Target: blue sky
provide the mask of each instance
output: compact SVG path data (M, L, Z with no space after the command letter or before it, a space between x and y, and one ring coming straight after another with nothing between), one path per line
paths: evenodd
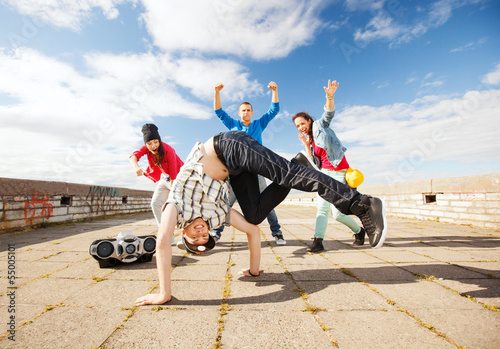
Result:
M303 148L290 118L299 111L307 111L316 118L320 117L325 103L323 86L331 79L340 82L335 99L337 114L331 126L348 149L346 155L351 167L360 169L365 175L365 186L437 178L500 173L500 3L494 0L378 1L354 0L342 1L250 0L186 1L158 0L82 0L78 1L0 0L0 137L2 148L1 177L50 180L151 190L155 185L145 178L137 178L128 162L129 154L142 144L141 125L149 121L158 125L163 140L173 146L181 158L185 158L196 141L204 141L225 129L213 113L213 90L217 81L225 84L220 96L223 108L234 118L240 101L251 101L256 119L266 112L272 98L267 85L271 80L277 82L281 109L264 134L264 144L289 159Z

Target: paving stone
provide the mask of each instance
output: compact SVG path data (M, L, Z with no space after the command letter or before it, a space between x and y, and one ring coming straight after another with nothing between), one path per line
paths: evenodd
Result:
M231 311L225 318L225 325L221 343L224 348L298 348L332 348L332 345L327 335L321 328L314 317L309 312L293 311Z
M407 263L398 264L400 267L410 272L421 276L426 275L430 277L431 276L435 278L456 279L469 278L473 279L480 278L489 278L486 275L472 271L455 264L453 266L452 264L435 262L436 263L421 263L405 264Z
M318 316L325 325L330 328L331 335L336 341L340 348L370 348L374 349L379 348L383 349L392 348L413 348L417 349L424 348L442 348L444 349L456 347L425 328L416 323L414 319L402 312L396 311L354 311L319 312Z
M461 347L474 348L497 348L500 341L500 313L478 308L473 310L462 308L440 309L430 308L432 309L423 309L415 310L414 314L425 323L433 325L437 331L445 334Z
M335 310L337 311L342 310L348 311L359 310L388 310L392 308L387 302L386 299L361 283L352 280L351 282L330 281L330 282L321 281L307 282L299 282L304 291L309 296L308 301L316 307L330 311Z
M256 278L251 279L242 277L240 280L234 281L230 284L230 295L227 300L232 309L237 310L250 309L259 310L287 311L294 310L299 311L307 307L296 289L298 287L290 280L279 282L275 282L261 281Z
M79 292L73 292L70 298L65 300L64 303L71 306L90 307L112 308L126 308L133 307L136 299L145 294L158 282L154 281L134 281L112 280L105 279L97 282L92 280L87 282L86 287L80 287ZM71 280L75 282L79 280Z
M128 312L121 310L94 308L58 307L45 313L31 323L20 328L16 333L15 342L6 340L4 337L0 343L3 348L28 348L32 349L59 348L79 348L86 349L94 347L98 348L115 329L115 327L121 325Z
M451 289L465 296L469 296L486 305L496 305L500 310L500 279L487 279L482 278L478 279L467 279L447 280L443 279L433 281L436 283Z
M380 282L370 284L384 297L395 302L398 307L411 310L422 309L468 309L473 310L481 308L481 306L431 281L416 280L412 282L403 283L399 282Z
M194 309L165 309L157 311L153 311L151 307L145 307L141 309L106 341L104 348L108 349L139 348L157 349L170 348L213 348L216 341L218 325L219 313L218 309L206 310L201 311Z
M325 237L326 251L320 254L306 253L315 228L315 208L284 206L276 209L287 245L276 246L267 224L262 224L261 276L255 277L239 277L238 271L249 267L249 253L246 235L228 227L214 250L202 256L193 256L173 246L171 282L172 300L160 306L133 307L137 298L151 292L159 292L155 256L151 262L123 264L103 270L88 253L89 245L96 239L116 236L120 231L131 231L138 236L157 232L157 227L151 213L127 216L5 235L2 240L16 244L16 342L8 340L8 308L10 301L6 288L0 289L0 343L1 348L211 348L219 345L223 348L346 348L453 348L460 346L471 348L496 348L500 342L500 278L500 234L494 231L434 222L422 222L388 217L389 233L384 246L376 250L368 246L352 247L352 234L341 224L330 218ZM7 250L2 244L0 254L0 283L6 286Z

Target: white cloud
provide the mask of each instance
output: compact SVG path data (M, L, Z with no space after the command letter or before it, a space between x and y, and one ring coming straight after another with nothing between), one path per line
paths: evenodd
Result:
M140 135L137 124L150 120L154 117L175 115L190 118L208 118L212 116L213 84L221 79L225 85L223 101L241 100L242 95L261 95L266 88L250 78L245 67L227 60L207 60L192 58L172 59L168 54L129 54L117 55L93 53L84 56L84 72L79 72L71 65L28 49L20 49L10 53L0 52L0 96L8 97L0 108L0 139L6 144L15 144L15 156L5 147L0 151L3 159L3 176L65 181L106 185L146 188L150 183L133 177L126 159L137 145ZM349 149L347 155L351 165L362 170L366 177L366 184L395 180L407 181L427 178L426 171L431 164L452 161L466 165L487 163L496 158L500 150L497 131L500 127L500 90L469 91L463 96L428 95L409 103L398 103L380 107L364 106L351 106L338 113L332 126ZM485 76L485 81L499 82L500 64ZM427 84L434 76L430 72L422 81ZM191 98L209 102L197 103L186 98ZM181 97L180 88L190 92ZM283 125L275 123L276 131Z
M405 83L406 84L410 84L418 80L416 77L410 77L410 79L409 77Z
M376 88L379 89L388 87L390 85L389 81L384 81L376 83Z
M474 45L473 41L463 45L459 47L453 49L449 51L453 53L455 52L459 52L473 49Z
M500 63L498 63L492 71L488 73L483 77L482 82L487 84L494 85L499 84L500 82Z
M347 2L347 9L354 10L361 10L374 12L374 15L365 27L356 29L354 33L354 39L361 48L373 41L380 40L388 41L391 46L407 43L418 37L424 35L428 30L441 26L448 21L455 9L471 4L481 2L481 0L440 0L433 3L426 10L419 6L422 17L415 19L413 23L408 23L408 18L404 17L405 10L400 2L375 2L370 5L369 2L362 0L352 0Z
M250 80L250 74L245 67L233 61L224 59L216 59L212 60L193 58L182 58L175 61L175 67L172 71L172 77L178 85L182 86L189 89L191 93L201 99L208 100L213 100L214 91L214 87L216 83L220 82L224 84L224 100L233 101L240 101L247 97L252 97L263 94L263 90L262 85L255 80Z
M385 0L376 1L370 0L346 0L345 2L345 6L348 11L357 11L361 10L365 11L369 10L371 11L375 10L379 10L383 7Z
M21 14L35 19L40 22L77 31L81 29L83 23L91 18L95 9L100 9L103 15L108 19L114 19L118 17L119 12L116 6L125 3L130 2L134 3L138 0L45 0L2 0L2 2L13 8Z
M466 4L466 2L458 0L440 0L430 5L430 8L428 12L427 22L428 26L437 27L442 25L448 21L452 14L454 7L460 7Z
M137 54L125 54L119 55L96 53L84 55L84 72L79 72L73 66L30 49L18 49L8 53L0 50L0 95L6 102L0 105L0 138L4 144L14 144L16 149L15 156L6 147L2 147L5 169L2 176L17 178L56 180L83 183L97 183L104 184L108 181L118 186L122 183L130 187L130 170L127 160L131 150L136 148L140 135L137 124L159 117L177 116L195 119L207 119L213 117L212 103L193 102L187 98L208 100L213 98L213 88L217 76L223 76L228 87L224 99L231 100L238 98L239 94L261 94L264 87L251 80L243 67L228 61L217 61L189 59L172 60L169 55ZM196 73L209 71L202 80ZM192 92L179 94L182 87ZM113 178L109 178L109 172L113 172Z
M202 52L206 54L230 54L244 58L249 57L259 60L264 60L283 57L296 48L307 44L313 39L313 35L323 24L317 17L317 13L325 6L324 2L316 0L301 1L297 0L282 1L278 0L260 1L225 0L209 1L202 0L180 1L144 0L143 3L146 10L142 17L154 41L155 45L167 52L190 51Z
M470 42L455 48L451 49L450 52L452 53L465 51L477 49L476 48L479 46L485 43L486 41L487 40L483 38L474 42Z
M471 91L460 97L444 96L426 96L408 104L400 103L381 107L361 106L348 107L337 115L332 126L344 144L352 144L348 148L347 157L351 166L361 169L365 174L367 182L383 184L389 181L409 181L435 177L435 172L430 175L426 172L430 166L447 162L456 162L467 166L490 162L497 158L500 151L500 142L497 137L500 126L500 90L483 90L481 91Z
M166 52L193 52L215 54L226 54L263 60L284 57L298 47L309 44L314 38L314 34L325 25L318 17L319 12L327 5L323 0L289 0L285 2L280 0L258 1L228 0L216 0L212 1L198 0L184 1L142 0L145 12L140 16L152 38L154 44ZM67 28L77 32L94 17L96 11L100 11L107 19L112 20L119 16L118 6L128 3L137 4L137 0L0 0L21 14L36 20L34 25L38 27L45 23L58 27Z
M421 87L438 87L443 85L445 83L441 80L436 80L432 81L428 81L421 84Z
M400 25L396 24L392 18L387 16L384 14L380 14L373 17L367 25L364 30L357 29L354 34L354 40L365 44L369 42L381 39L387 40L391 41L400 36L404 29Z

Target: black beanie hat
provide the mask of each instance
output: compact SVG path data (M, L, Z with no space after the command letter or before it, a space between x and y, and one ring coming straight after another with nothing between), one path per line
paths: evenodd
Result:
M143 135L144 139L144 143L148 143L147 142L152 140L157 139L161 141L160 135L159 135L157 126L153 124L147 124L143 125L142 130Z

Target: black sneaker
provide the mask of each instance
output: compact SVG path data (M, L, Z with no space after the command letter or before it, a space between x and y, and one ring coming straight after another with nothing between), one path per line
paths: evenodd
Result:
M350 211L360 219L365 230L369 238L370 245L374 248L378 248L383 245L387 232L387 228L385 212L385 203L379 198L363 195L361 199L351 205Z
M365 237L365 232L364 228L361 227L361 229L359 233L355 234L354 235L355 240L353 244L353 245L360 246L364 245Z
M312 244L311 245L307 250L308 252L312 252L314 253L319 252L324 250L324 248L322 242L323 240L324 239L315 237Z
M277 245L286 245L286 241L283 236L282 234L279 234L275 236L274 237Z

